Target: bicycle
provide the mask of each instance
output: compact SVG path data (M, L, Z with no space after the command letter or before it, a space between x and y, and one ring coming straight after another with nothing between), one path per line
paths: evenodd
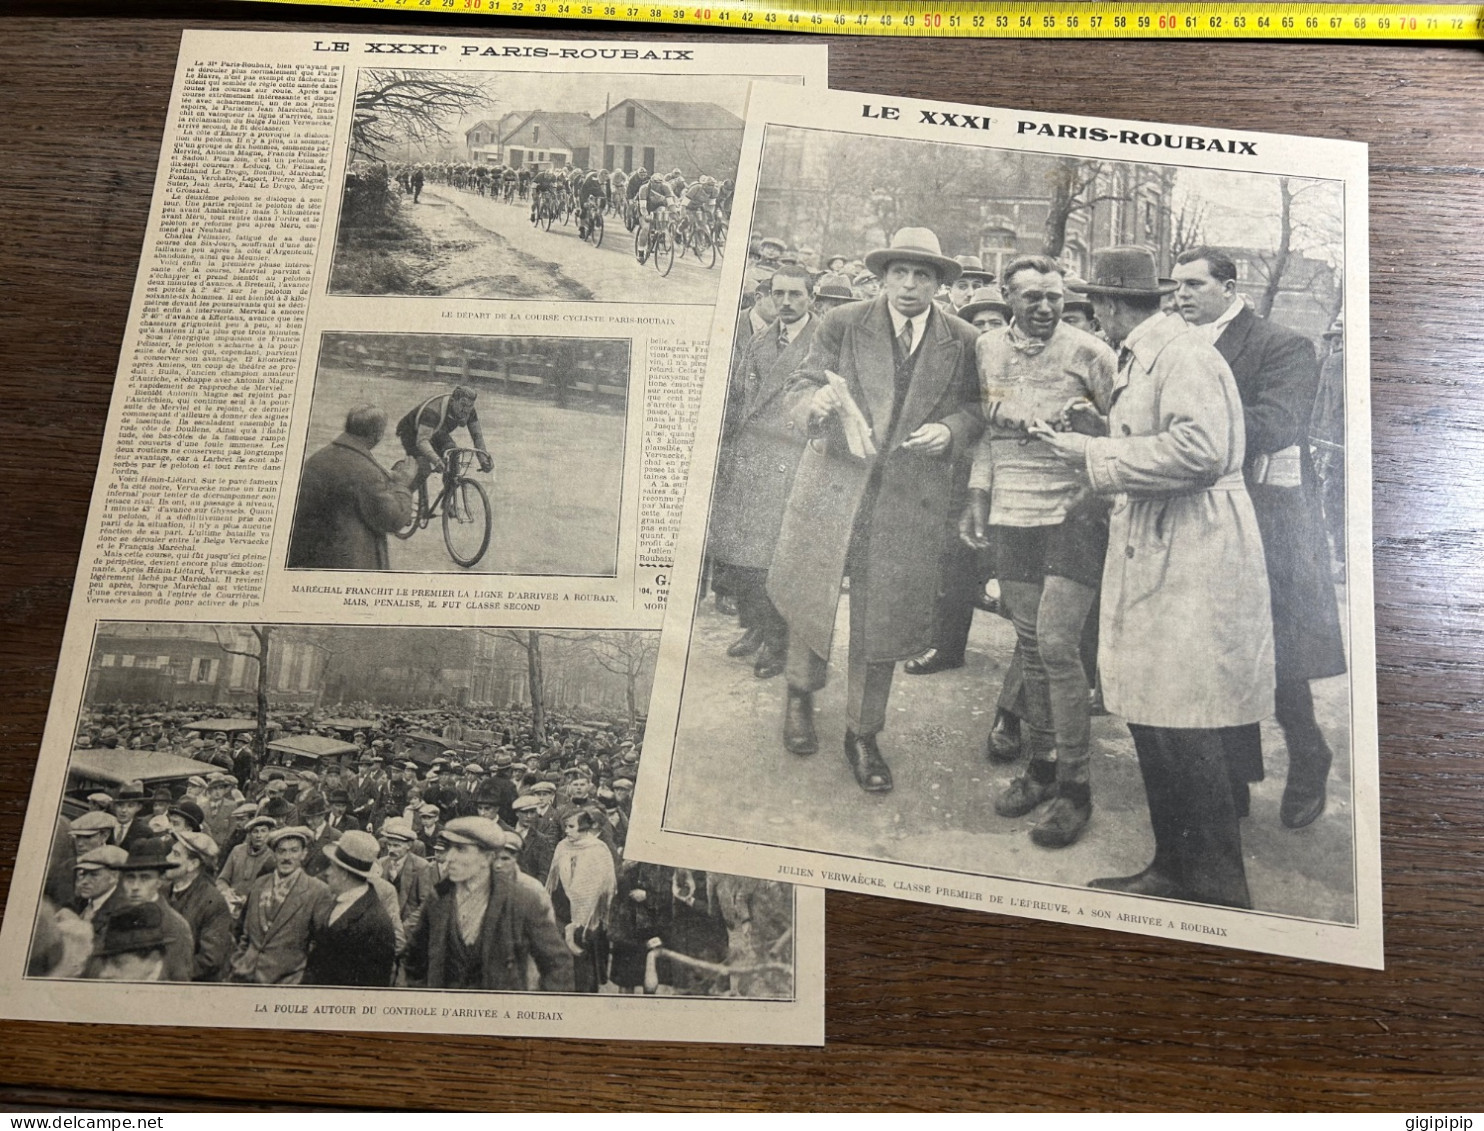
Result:
M601 246L605 229L604 212L600 202L595 206L593 201L589 200L583 206L585 226L585 234L584 238L590 240L595 248Z
M635 230L634 252L636 260L642 264L650 259L661 276L668 276L673 266L676 250L672 224L667 207L655 215L648 231L647 248L643 240L644 228L642 222ZM660 259L664 259L663 267Z
M715 265L717 254L717 247L713 235L713 224L704 213L690 221L687 244L696 259L709 269Z
M534 225L539 228L544 226L544 230L549 232L556 215L556 205L550 190L539 193L535 206Z
M457 564L465 568L475 567L488 550L492 532L492 513L487 493L480 484L468 476L465 459L476 459L481 454L473 448L450 448L443 454L448 467L442 489L430 505L427 480L421 484L418 494L418 511L408 526L395 532L398 539L407 540L420 530L425 529L434 518L441 517L444 541L450 555Z

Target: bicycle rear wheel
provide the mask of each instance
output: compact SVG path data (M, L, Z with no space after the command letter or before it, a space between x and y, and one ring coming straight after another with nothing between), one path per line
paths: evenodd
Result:
M468 569L477 565L488 549L492 530L492 515L487 496L482 486L471 478L459 478L442 518L444 541L455 563ZM458 517L451 514L451 505L456 498L458 506Z

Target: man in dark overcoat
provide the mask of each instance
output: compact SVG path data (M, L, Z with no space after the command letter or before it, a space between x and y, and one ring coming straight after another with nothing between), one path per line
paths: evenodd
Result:
M809 439L795 475L768 581L768 594L790 627L784 741L787 750L803 755L818 749L813 720L813 693L825 685L843 577L850 576L846 757L859 784L868 792L890 791L893 778L875 737L883 729L895 663L921 653L931 642L940 568L952 497L953 462L983 430L977 399L973 326L939 311L931 301L940 285L957 277L961 265L941 253L936 235L926 228L904 228L865 262L884 282L878 299L842 306L822 317L804 364L789 384L794 429Z
M385 433L386 419L382 410L365 404L350 411L342 435L307 459L303 468L288 557L289 569L385 570L389 568L388 534L409 525L416 511L413 495L408 486L418 471L415 460L402 460L387 472L371 453Z
M334 900L322 905L312 924L308 957L302 984L311 985L385 987L391 984L397 950L393 925L387 911L368 880L380 849L375 837L361 831L350 831L325 850L329 866L325 878Z
M1246 433L1245 480L1256 514L1264 547L1272 605L1276 669L1275 714L1288 748L1289 768L1279 814L1284 825L1295 829L1310 824L1324 810L1332 752L1317 722L1309 680L1344 674L1346 660L1324 529L1318 481L1308 445L1309 422L1318 387L1319 372L1313 345L1307 338L1254 314L1237 293L1235 263L1221 251L1201 246L1181 255L1173 272L1182 316L1208 336L1231 368L1242 400ZM1238 812L1245 814L1248 784L1264 777L1260 727L1256 723L1223 731L1223 742Z
M766 582L796 466L803 449L803 435L794 428L784 388L806 356L817 322L809 310L814 285L805 267L782 267L772 277L771 294L777 313L775 321L749 338L730 374L711 519L710 552L718 569L725 569L744 633L727 651L733 658L758 654L753 671L758 678L771 678L783 671L787 642L787 626L766 593Z

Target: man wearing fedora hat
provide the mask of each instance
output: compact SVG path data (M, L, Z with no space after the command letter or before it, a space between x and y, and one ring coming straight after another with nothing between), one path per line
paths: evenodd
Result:
M94 950L83 971L83 977L96 980L126 982L148 982L166 980L168 941L163 925L164 912L157 904L128 905L106 921L96 941Z
M329 864L325 879L333 898L312 924L309 953L302 984L377 987L390 986L397 952L393 923L369 880L380 849L375 838L368 833L352 829L324 850Z
M1318 479L1308 447L1309 424L1320 381L1313 343L1303 336L1256 315L1237 292L1235 262L1217 249L1199 246L1180 255L1173 270L1182 317L1212 342L1230 366L1243 402L1246 443L1243 470L1262 534L1272 605L1276 669L1275 714L1287 748L1289 766L1279 814L1283 825L1297 829L1314 821L1325 808L1327 779L1333 755L1316 719L1309 680L1342 675L1347 666L1323 525ZM1260 727L1254 723L1227 731L1223 736L1239 815L1246 815L1248 783L1264 777Z
M954 459L966 451L983 426L978 412L972 326L937 310L932 301L940 284L956 279L962 267L942 253L932 230L908 227L895 232L890 244L867 255L866 266L883 279L883 294L875 300L842 306L822 317L810 350L788 393L794 431L808 439L788 498L766 591L789 625L784 744L801 756L817 750L812 694L825 685L843 577L850 576L845 755L859 786L871 793L891 790L892 774L878 747L896 662L917 655L930 644L941 557L951 502Z
M325 848L340 838L342 830L335 828L329 821L329 808L323 796L318 794L299 807L298 818L311 835L306 859L303 866L307 874L321 879L328 867Z
M1155 844L1153 861L1136 874L1093 880L1094 888L1250 909L1237 815L1225 765L1220 729L1261 721L1273 707L1273 633L1261 536L1242 474L1244 435L1242 402L1230 370L1218 352L1175 315L1160 313L1160 299L1177 285L1156 277L1153 255L1141 247L1113 247L1095 254L1092 279L1077 288L1090 295L1100 325L1121 351L1105 435L1056 431L1044 420L1028 430L1084 475L1094 493L1115 498L1102 583L1099 670L1107 707L1129 723L1143 778Z
M135 842L120 870L120 887L128 905L148 904L159 907L161 914L161 926L165 940L165 964L161 980L186 982L192 980L194 969L194 942L190 926L165 900L163 890L163 877L174 865L168 856L173 842L168 838L148 838Z
M712 508L709 551L737 605L743 635L728 648L728 655L737 658L757 656L752 668L757 679L771 678L782 672L787 648L787 626L766 593L766 580L804 439L793 427L785 391L792 374L805 359L818 320L810 313L815 284L804 267L784 267L774 273L770 287L777 318L748 341L730 374Z
M241 937L231 965L230 981L261 984L299 984L305 968L311 927L317 915L322 919L334 897L325 883L304 872L304 863L315 836L303 826L290 826L274 830L267 840L276 860L274 870L259 877L249 893L243 919Z
M961 273L951 284L948 294L948 300L953 312L959 312L970 301L977 290L988 287L995 279L994 273L984 268L980 257L973 255L961 255L953 257L961 268Z

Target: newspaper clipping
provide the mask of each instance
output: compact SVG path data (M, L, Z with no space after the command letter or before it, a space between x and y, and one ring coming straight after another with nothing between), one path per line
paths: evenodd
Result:
M886 896L1365 966L1382 965L1369 507L1366 152L1360 144L832 93L757 88L750 107L693 469L666 623L630 841L632 854Z
M768 878L637 861L626 842L705 362L752 80L824 88L825 47L190 32L184 37L151 216L52 705L0 941L7 1015L48 1020L791 1043L823 1041L823 892Z

